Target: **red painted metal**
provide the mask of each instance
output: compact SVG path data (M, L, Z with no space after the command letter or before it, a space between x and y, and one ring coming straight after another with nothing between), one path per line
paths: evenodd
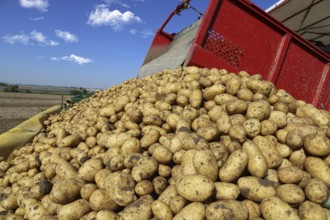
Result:
M258 7L253 4L248 0L210 0L209 5L184 65L193 65L210 68L214 67L225 68L233 72L237 72L241 70L245 70L252 74L261 74L264 78L273 82L277 88L284 89L294 96L295 98L304 100L309 103L321 108L330 109L330 56L323 52L288 28ZM163 41L156 39L166 37L158 31L151 47L165 45Z

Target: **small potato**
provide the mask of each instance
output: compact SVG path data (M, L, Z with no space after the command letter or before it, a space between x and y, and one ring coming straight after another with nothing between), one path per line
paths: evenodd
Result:
M192 107L197 109L198 108L201 106L203 98L203 94L201 90L197 89L194 89L191 93L189 97L189 100L190 104Z
M134 192L135 184L134 180L133 179L129 174L122 172L116 172L109 174L106 178L106 186L105 188L107 192L111 199L112 200L117 204L121 206L125 206L131 203L136 200L136 197Z
M326 184L321 180L316 178L313 178L309 180L305 187L305 192L306 196L309 200L313 202L321 205L325 203L328 198L328 188Z
M285 202L279 198L274 196L274 197L265 198L261 203L260 206L262 217L267 220L277 220L281 219L292 220L298 220L300 219L297 213Z
M245 101L252 101L253 99L253 92L250 90L246 88L242 88L238 90L237 95L238 98Z
M206 218L207 220L216 219L231 219L244 220L248 219L249 215L249 211L247 207L241 202L233 200L223 200L225 201L220 201L214 202L208 205L205 212Z
M205 218L205 206L203 203L197 202L193 202L181 209L179 213L178 213L174 216L173 220L184 220L188 219L195 220L201 220Z
M236 180L240 177L242 173L245 169L247 165L248 161L248 156L244 151L240 150L236 150L231 154L230 155L222 167L220 168L219 173L220 180L224 182L232 182Z
M250 173L254 176L261 178L265 177L267 173L267 169L268 169L266 160L262 153L255 143L252 141L246 141L243 145L243 151L247 153L248 157L248 163L247 168Z
M280 153L276 150L275 144L274 144L266 138L262 136L257 136L253 138L253 142L257 145L260 150L265 158L267 163L267 167L270 168L275 168L279 166L282 162L282 158Z
M291 154L289 158L289 159L293 166L295 166L301 169L303 169L304 164L306 157L306 155L304 149L299 149L301 150L293 151Z
M171 162L173 157L173 153L166 147L162 145L158 144L160 145L156 145L156 146L153 150L152 154L154 159L158 162L162 164L167 164Z
M216 95L224 93L226 89L226 87L221 84L217 84L212 86L206 88L206 89L203 90L203 95L204 99L209 100L207 101L212 100L213 100Z
M240 193L240 190L238 186L234 184L230 183L220 182L216 182L214 183L215 187L215 196L217 200L236 200L238 197Z
M240 114L244 114L246 111L248 105L247 102L246 102L242 100L236 100L232 102L230 102L227 104L226 105L226 110L229 115Z
M169 184L168 183L167 179L163 177L159 176L158 176L153 179L153 187L156 194L159 195L166 189Z
M103 219L112 220L117 220L119 218L118 214L112 211L108 210L103 210L99 211L96 215L96 220L105 220Z
M278 111L274 111L274 110L270 113L269 120L270 120L274 122L276 124L277 128L281 129L285 127L287 123L287 116L284 112Z
M261 124L258 119L250 119L246 120L243 124L243 128L245 129L247 136L252 138L260 134L261 130Z
M248 120L249 119L255 118L259 120L260 121L262 121L268 118L270 114L271 110L270 104L266 101L262 100L254 102L253 102L248 105L246 116Z
M250 220L259 218L261 216L261 212L259 206L259 204L254 202L250 200L246 200L248 199L242 201L242 203L248 208L249 212L249 218L247 219L251 219Z
M96 173L104 167L102 160L98 159L92 159L88 160L84 163L83 163L78 172L78 177L80 177L86 181L89 182L94 182Z
M300 204L305 200L305 196L304 192L301 188L296 185L292 184L285 184L281 185L276 188L277 196L281 199L286 202L290 205L292 206L296 206Z
M214 106L208 111L208 115L211 121L216 122L217 122L217 121L223 114L227 115L227 114L222 106L220 106L216 105L214 101L211 102L214 102ZM208 103L210 103L208 102L206 103L204 104L206 105Z
M59 159L61 160L58 160L58 164L56 166L56 170L55 168L56 175L62 178L76 178L78 173L78 169L72 165L72 164L68 162L63 159Z
M230 118L232 125L237 125L242 126L246 120L245 115L241 114L232 114L234 115L230 115Z
M63 138L60 142L58 146L61 147L74 147L78 145L82 140L80 136L77 134L73 134L68 136L67 136Z
M173 218L173 214L169 206L165 203L161 201L157 200L151 204L151 209L154 216L155 217L159 219L166 220L171 220Z
M292 166L290 167L280 168L278 171L278 176L280 181L287 184L292 184L297 183L301 181L303 176L302 171L302 170L296 167Z
M108 169L102 169L98 171L95 175L95 182L98 188L103 189L105 189L105 181L106 177L112 172Z
M190 201L197 202L204 201L210 197L214 192L214 185L212 181L201 175L186 175L181 178L180 178L176 184L176 187L177 191L181 196Z
M234 140L238 141L239 143L243 143L245 142L247 138L246 136L246 132L244 128L242 126L238 125L234 125L230 127L229 132L229 136Z
M51 201L49 197L49 195L47 195L43 197L41 201L42 206L45 208L50 215L55 215L57 214L57 210L62 206L58 204Z
M219 132L217 128L215 127L217 126L205 126L198 128L196 132L197 134L208 141L210 141L218 138L219 134Z
M276 133L277 129L277 127L276 123L271 120L265 120L261 122L261 134L264 136L268 135L272 135Z
M61 220L75 220L80 218L84 215L88 213L90 210L90 208L87 201L83 199L78 199L78 200L63 206L59 208L57 215L58 219Z
M186 205L187 201L187 200L183 198L184 197L178 195L178 196L173 197L170 202L169 206L173 213L175 214L177 213Z
M313 133L315 134L310 134L304 137L304 149L309 153L314 156L327 156L330 152L330 140L325 135L319 134Z
M293 131L289 131L286 136L285 143L294 150L297 150L303 147L304 142L303 137L299 131L297 130L291 130Z
M50 193L50 199L54 202L60 204L67 204L75 200L76 198L79 194L82 187L82 182L79 181L75 179L69 178L71 179L58 179L53 185L52 189Z
M261 179L256 177L248 176L246 177L241 177L238 181L237 183L242 195L246 198L256 202L259 202L266 198L277 195L276 194L276 190L275 190L273 182L270 181L266 179Z
M158 200L162 201L168 205L170 205L171 200L175 197L179 195L176 189L176 185L175 185L172 184L168 186L158 198Z
M278 143L277 145L276 143L276 148L279 153L280 153L283 158L287 158L292 153L292 149L288 146L285 144Z
M123 144L121 148L121 153L123 156L127 156L133 153L139 153L141 152L140 141L136 138L132 137L132 138L127 139Z
M139 182L138 182L135 187L135 191L138 195L142 196L150 194L154 191L154 188L153 183L148 180L144 180Z
M92 195L94 191L98 189L98 186L97 185L92 183L87 183L89 184L86 184L81 188L80 193L81 197L86 200L88 201L91 195Z
M150 177L157 171L158 167L158 163L155 159L147 157L143 157L137 161L132 170L132 172L131 174L134 180L134 181L138 182L142 180L148 179Z
M302 220L323 220L327 220L327 216L326 213L321 206L315 203L308 201L304 201L299 207L299 215Z
M321 180L329 187L330 187L330 169L325 162L321 159L314 157L307 157L304 164L305 169L313 178L317 178Z
M193 155L192 162L197 174L203 175L213 181L215 181L218 177L218 166L216 158L212 151L208 150L201 150L199 151L198 151Z
M40 202L31 198L29 198L24 201L25 214L28 219L38 219L43 216L48 215L49 215L48 211L44 208ZM59 217L57 218L61 220L63 220L59 218Z
M140 141L141 147L142 148L147 148L151 146L153 144L157 143L160 137L160 135L159 131L155 130L151 130L145 134L141 139Z
M89 205L92 210L96 211L100 211L104 209L111 210L115 210L118 206L108 195L106 191L101 189L96 189L90 197L89 201Z
M150 219L152 215L151 205L153 201L153 198L149 195L141 197L139 199L129 205L124 208L124 210L119 213L119 219L131 220L140 219Z
M160 164L159 165L158 170L158 174L163 177L169 177L171 174L171 167L166 165Z
M230 118L227 114L223 113L223 114L219 116L218 120L216 122L217 129L218 129L220 133L224 134L228 134L230 129L232 125Z
M236 94L240 88L241 86L241 79L236 77L232 77L226 84L226 93L232 95L236 95Z

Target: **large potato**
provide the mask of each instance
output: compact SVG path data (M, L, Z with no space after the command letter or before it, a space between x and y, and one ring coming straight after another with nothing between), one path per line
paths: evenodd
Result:
M305 194L303 190L298 186L293 184L285 184L278 186L276 189L276 193L278 197L292 206L296 206L303 202L305 199Z
M268 169L269 168L275 168L279 166L282 162L282 158L280 153L277 150L275 145L270 141L266 138L262 136L257 136L253 138L253 142L257 145L264 157L265 157Z
M224 182L232 182L238 179L247 166L248 160L248 156L244 151L240 150L236 150L230 155L222 167L220 168L219 173L220 180Z
M248 214L249 211L247 207L241 202L233 200L226 200L222 201L219 201L209 204L206 209L205 216L206 214L206 219L210 220L215 219L231 219L244 220L248 219L249 213Z
M302 180L303 176L302 170L298 168L293 166L289 166L289 167L280 168L278 171L278 176L281 182L288 184L291 184L300 182Z
M310 134L304 137L304 149L309 153L314 156L327 156L330 152L330 141L325 135L319 134L313 133L315 134Z
M330 169L325 162L321 159L314 157L307 157L305 161L304 166L306 170L311 176L315 178L319 178L321 180L329 187L330 187Z
M292 220L298 220L300 219L297 213L285 202L279 198L277 197L270 197L263 200L260 205L262 216L265 220L277 220L281 219Z
M152 212L154 216L155 217L159 219L166 220L171 220L173 218L173 214L169 206L165 203L161 201L157 200L151 204L151 206Z
M237 199L240 193L240 190L238 186L232 183L218 182L216 182L214 183L215 187L215 196L217 200L233 200Z
M153 198L149 195L145 196L143 196L131 204L125 207L124 210L119 213L119 219L131 220L142 219L150 219L150 218L152 214L151 205L153 201Z
M196 169L197 173L206 177L213 181L215 181L218 177L218 164L215 156L212 151L208 150L200 150L202 151L197 151L194 155L192 160L194 168Z
M321 206L315 203L308 201L304 201L299 207L299 215L302 220L323 220L327 220L327 216L325 211L323 210Z
M61 220L73 220L78 219L90 211L90 208L87 201L82 199L80 199L73 202L63 206L59 208L57 215L58 219Z
M246 176L248 177L240 177L237 183L242 195L246 198L256 202L259 202L266 198L268 198L276 195L276 191L274 185L274 183L268 180L250 176Z
M201 220L205 219L205 206L203 203L197 202L193 202L188 205L184 207L181 211L174 216L173 220L187 220L185 219L194 220Z
M311 201L315 203L322 204L327 200L329 195L327 186L322 180L315 178L309 180L305 187L305 193L307 198Z
M210 180L204 176L200 175L185 175L176 183L176 187L177 191L181 196L190 201L197 202L205 201L207 199L214 193L214 183Z
M251 175L262 178L266 176L267 172L268 169L266 160L262 153L255 143L253 141L249 141L249 140L244 143L242 148L244 152L246 152L248 156L248 163L247 168Z

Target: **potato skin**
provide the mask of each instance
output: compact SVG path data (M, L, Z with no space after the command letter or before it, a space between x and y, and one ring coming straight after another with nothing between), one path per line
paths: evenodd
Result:
M197 174L203 175L213 181L215 181L218 177L218 164L215 156L212 151L208 150L202 150L196 152L193 157L193 162L192 160L195 170L196 168Z
M285 184L281 185L276 188L277 196L281 199L289 204L289 205L294 206L301 204L305 199L305 194L303 190L298 186L294 184Z
M268 169L266 160L262 153L255 143L253 141L249 141L249 140L244 143L242 148L244 152L246 152L248 156L248 163L247 168L250 173L254 176L261 178L265 177Z
M186 206L178 213L174 216L173 220L184 220L188 219L193 220L203 220L205 217L205 206L203 203L197 202L193 202Z
M307 200L300 205L298 211L299 209L299 215L302 220L311 220L315 219L320 220L327 220L327 216L326 213L321 206L315 203L311 202Z
M260 206L262 217L266 220L277 220L281 219L294 220L298 220L300 219L297 213L295 213L291 207L285 202L279 198L274 196L274 197L265 198L261 203Z
M80 199L73 202L63 206L62 207L58 209L58 211L57 215L59 220L74 220L78 219L90 211L90 209L87 201L83 199Z
M74 201L79 194L83 184L75 179L58 179L54 184L50 193L50 197L51 201L52 201L59 204L66 204L71 202Z
M304 164L305 169L311 176L315 178L319 178L321 180L329 187L330 187L330 169L325 162L321 159L314 157L307 157Z
M300 182L302 180L303 176L302 170L296 167L292 166L288 167L286 167L278 169L278 178L279 178L281 182L288 184L292 184Z
M266 198L268 198L276 195L276 191L274 187L274 183L271 181L265 179L261 179L256 177L250 176L246 176L248 177L243 177L239 178L237 183L242 195L246 198L256 202L259 202Z
M253 138L253 141L258 147L264 156L266 160L267 166L269 169L278 167L282 162L282 158L281 155L276 149L275 145L266 138L262 136L257 136Z
M315 134L310 134L304 137L304 149L309 153L314 156L327 156L330 152L330 141L325 135L321 134L313 133Z
M305 193L307 198L311 201L315 203L320 204L322 205L327 199L329 195L328 194L328 188L326 184L321 180L316 178L313 178L309 180L305 187Z
M181 178L180 178L176 184L176 187L177 191L181 196L190 201L197 202L205 201L207 199L214 193L214 184L212 181L201 175L186 175Z
M216 219L231 219L244 220L248 219L249 214L248 212L248 208L241 202L233 200L223 200L225 201L220 201L214 202L210 204L207 206L205 215L207 220Z
M240 190L238 186L232 183L218 182L216 182L214 183L215 187L215 196L217 200L233 200L237 199L240 193Z
M250 200L246 200L248 199L242 201L242 203L248 208L249 212L249 220L256 219L260 217L261 216L261 212L259 206L259 204Z
M157 218L165 220L171 220L173 218L173 214L169 206L165 203L161 201L157 200L151 204L151 208L154 215Z
M231 154L230 155L222 167L220 168L219 173L220 180L224 182L232 182L238 179L247 166L248 160L248 156L244 151L240 150L236 150Z

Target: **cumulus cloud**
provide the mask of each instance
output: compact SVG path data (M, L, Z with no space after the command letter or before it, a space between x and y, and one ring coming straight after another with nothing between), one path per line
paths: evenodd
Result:
M55 41L51 40L49 40L47 36L46 36L42 33L35 30L34 30L30 32L30 36L31 40L35 41L36 42L41 46L55 46L59 45L59 43Z
M59 43L53 40L51 40L46 36L42 33L35 30L33 30L29 34L19 33L21 34L7 35L3 36L2 38L5 43L14 44L18 43L26 45L34 45L36 44L40 46L55 46L59 45Z
M78 42L78 37L75 35L67 31L61 31L63 30L56 29L55 32L56 36L62 39L66 42L70 42L68 43L74 42Z
M80 56L74 55L76 54L72 54L69 56L55 57L51 57L50 60L55 61L67 61L75 63L80 65L90 63L94 62L93 61L93 60L89 58L85 58Z
M112 10L114 11L109 10L108 5L106 4L100 4L102 5L97 5L95 9L90 13L87 23L93 26L110 26L114 31L118 31L122 29L123 26L129 24L137 22L138 23L143 22L141 18L135 15L130 11L123 12L123 13L118 10Z
M29 19L33 21L37 21L44 20L44 17L42 16L38 17L30 17Z
M19 0L19 4L20 2L21 7L28 8L35 8L42 12L46 12L48 7L49 7L49 5L48 0Z
M6 35L2 37L3 41L6 43L12 44L19 43L26 45L29 44L29 36L25 34L16 34L14 35Z

